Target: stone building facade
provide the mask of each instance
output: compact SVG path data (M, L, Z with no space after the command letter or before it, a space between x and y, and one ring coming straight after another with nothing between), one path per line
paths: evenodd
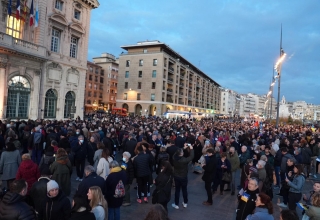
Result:
M0 31L0 118L12 118L35 119L39 118L60 119L83 115L84 99L84 90L87 65L88 42L89 36L91 10L99 6L98 0L76 0L72 1L60 0L38 0L39 14L39 23L38 27L30 26L29 21L29 13L31 4L31 0L27 0L26 18L24 22L15 18L16 0L12 0L12 16L9 16L7 8L8 0L1 0ZM21 0L21 14L23 14L25 1ZM36 9L37 1L34 1L34 9Z

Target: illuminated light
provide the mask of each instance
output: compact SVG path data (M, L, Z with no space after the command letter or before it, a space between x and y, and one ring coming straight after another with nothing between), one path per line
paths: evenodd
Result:
M278 66L279 68L279 66L284 60L286 56L286 53L283 53L281 57L279 59L275 65L274 69L279 73Z
M271 87L274 86L275 82L273 82L272 84L271 82Z

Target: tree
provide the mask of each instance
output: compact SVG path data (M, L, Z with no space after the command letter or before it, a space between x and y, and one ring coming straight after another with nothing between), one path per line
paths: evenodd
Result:
M290 125L291 124L293 123L293 119L290 114L287 121Z

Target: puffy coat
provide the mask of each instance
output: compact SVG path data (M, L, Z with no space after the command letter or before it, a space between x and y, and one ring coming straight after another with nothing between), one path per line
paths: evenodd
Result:
M274 219L273 215L268 213L268 209L266 208L256 207L255 212L254 214L248 216L246 220L274 220Z
M190 156L186 158L182 156L182 157L176 154L173 157L174 175L176 177L184 178L187 177L188 173L188 163L193 160L194 156L194 151L193 148L190 152Z
M71 205L70 201L66 196L60 189L59 192L57 196L53 198L47 197L46 201L43 205L39 212L38 219L41 220L68 220L71 214Z
M78 189L76 193L77 195L86 196L87 196L88 191L91 186L98 186L100 187L103 194L105 194L105 179L99 176L94 172L91 173L83 179L83 181L79 184Z
M152 167L152 159L150 155L142 152L143 153L140 153L134 158L133 163L135 171L135 173L136 177L142 177L150 175L151 173L150 167Z
M312 152L310 148L308 147L302 147L301 150L302 160L302 164L310 164L311 162Z
M58 157L57 157L55 162L53 162L50 168L50 170L52 173L52 179L56 181L59 185L60 189L67 195L70 195L71 191L71 182L70 178L72 171L72 166L69 160L67 154L66 156Z
M157 176L155 180L155 184L156 188L153 193L153 197L155 197L156 203L166 203L170 201L171 197L171 189L173 180L173 176L162 172L160 172L158 176Z
M2 201L0 201L0 219L3 220L35 220L36 218L35 214L33 210L28 204L24 202L24 197L19 194L10 192L7 192L4 196Z
M215 174L217 167L217 159L215 155L211 155L213 156L210 156L206 162L206 165L203 166L204 172L203 177L202 175L202 180L205 181L212 181L215 175Z
M37 182L37 181L40 176L40 172L37 164L35 163L31 160L25 160L23 161L22 161L19 167L18 171L16 175L16 179L25 179L28 184L28 193L34 183Z
M87 155L87 148L88 150L87 142L85 141L81 144L78 143L80 142L75 143L73 147L72 145L72 150L75 154L75 160L76 160L80 161L85 160L85 159Z
M34 207L37 212L41 209L43 204L46 202L47 188L47 184L50 180L49 178L45 177L40 177L37 182L35 182L29 192L29 194L33 201Z
M96 220L95 216L92 212L85 210L86 211L78 212L74 212L72 213L70 218L68 219L71 220Z
M1 154L0 165L0 173L2 173L1 181L2 180L6 180L15 179L18 168L21 162L21 159L20 152L17 150L13 151L5 151Z

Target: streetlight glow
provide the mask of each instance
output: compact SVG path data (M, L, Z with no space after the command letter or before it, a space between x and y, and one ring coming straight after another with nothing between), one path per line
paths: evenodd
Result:
M276 63L274 68L277 72L278 74L280 72L279 67L281 63L282 65L282 63L284 60L286 56L286 53L283 53L281 57L278 59L277 63Z

